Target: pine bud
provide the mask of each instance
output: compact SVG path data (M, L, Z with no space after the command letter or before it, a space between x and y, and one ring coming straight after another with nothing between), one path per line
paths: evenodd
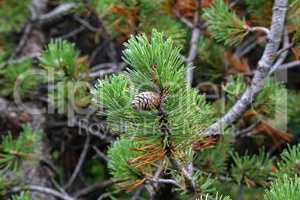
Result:
M158 107L161 99L159 94L154 92L152 92L146 91L148 92L143 92L136 95L133 100L132 102L132 106L137 110L150 110Z

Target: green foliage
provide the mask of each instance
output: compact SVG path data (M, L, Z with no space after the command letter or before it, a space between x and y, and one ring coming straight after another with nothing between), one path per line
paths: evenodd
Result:
M20 63L12 64L7 65L2 68L0 68L0 81L1 87L0 92L0 96L8 96L13 95L14 92L18 92L21 96L24 96L29 94L34 91L41 82L42 78L40 74L39 75L35 74L34 70L32 68L32 61L29 59ZM19 90L14 90L17 89Z
M169 38L165 38L164 34L155 31L154 30L152 34L151 41L147 39L146 35L141 35L137 37L132 37L125 45L126 48L123 53L123 58L129 65L134 67L134 70L129 70L128 74L135 87L139 88L139 91L149 89L147 90L152 90L163 89L169 92L172 90L179 88L185 85L184 73L184 64L183 60L180 55L180 49L174 45L174 42Z
M288 105L288 127L289 131L293 133L297 133L300 128L300 118L298 117L300 114L300 94L294 91L289 91L288 96L287 107Z
M230 104L233 104L236 100L240 98L240 97L243 93L246 90L247 86L245 82L244 77L243 75L238 75L234 77L233 76L229 77L229 81L228 82L224 87L224 92L226 93L226 97L228 98Z
M273 183L270 189L266 191L265 195L264 196L264 200L281 200L285 199L290 200L298 200L300 196L300 179L297 177L293 178L289 177L284 177L280 179L279 179Z
M269 117L273 117L281 108L281 106L285 100L284 98L287 96L287 91L284 85L276 81L271 78L269 78L261 91L256 98L255 102L252 104L251 109L256 112L264 116ZM229 78L229 81L224 88L225 93L228 100L228 105L229 107L240 98L244 91L246 90L247 86L244 79L243 75L237 75L239 76Z
M201 77L202 80L209 80L213 81L214 80L221 79L224 73L224 61L220 58L223 58L225 52L224 48L213 41L208 39L209 38L201 37L198 44L198 54L201 55L200 58L200 62L197 66L197 71L199 71L199 76L197 73L197 76Z
M296 47L299 48L300 48L300 29L297 29L294 35L293 40L295 44Z
M182 89L171 95L166 99L164 106L165 110L168 114L168 122L172 140L174 140L176 149L186 150L194 140L200 137L194 133L200 132L204 130L211 124L214 119L212 107L205 101L205 97L198 94L197 90L189 89Z
M212 199L217 200L230 200L232 199L228 196L219 195L217 192L217 194L213 196L207 195L209 194L205 195L203 195L199 198L195 200L208 200Z
M148 35L150 35L153 29L154 28L158 30L160 32L164 32L164 33L167 37L171 38L174 43L177 47L183 48L186 43L187 35L187 28L181 23L171 17L159 12L154 12L151 17L143 22L143 26L141 28L140 32L144 32ZM157 13L156 15L154 14Z
M205 102L205 98L197 93L197 91L186 87L184 67L184 63L180 55L180 49L175 46L173 41L160 32L153 31L151 39L148 40L144 34L131 39L126 43L123 58L132 68L124 75L118 75L98 82L92 93L95 101L97 105L106 111L107 121L109 127L116 133L123 133L122 137L135 140L144 150L140 160L147 160L142 163L143 167L151 169L150 163L163 159L166 154L168 148L172 148L172 153L175 159L180 159L181 163L185 164L191 160L190 151L191 144L196 137L196 132L206 129L213 120L212 108ZM146 91L151 91L161 95L163 100L160 103L160 108L151 110L137 110L133 108L131 104L133 97L140 93ZM115 170L122 177L124 172L120 169L113 166L116 163L113 163L110 168ZM127 180L130 176L125 174L123 180ZM125 152L125 150L117 152L122 156Z
M0 36L0 70L5 64L5 59L6 59L10 56L13 51L15 47L14 39L11 34L12 33L1 33Z
M113 32L111 33L116 35L123 34L128 36L139 31L140 30L148 32L154 27L148 20L152 21L151 17L156 14L159 9L161 4L161 0L157 1L147 0L106 0L100 1L94 0L93 3L96 10L102 17L104 21L106 26Z
M70 109L77 109L88 106L90 104L91 98L88 94L89 94L89 88L86 82L80 81L64 80L56 83L55 88L48 93L48 95L53 102L54 102L56 107L57 107L59 113L63 114L67 112L69 108Z
M253 22L258 25L265 26L269 26L271 22L273 0L245 0L245 3L251 15L252 22ZM289 0L289 8L287 14L287 23L290 24L294 24L295 20L297 20L297 17L299 17L299 0Z
M98 80L97 84L95 85L95 89L91 91L93 98L94 102L102 109L107 109L106 113L108 125L115 133L123 132L125 130L120 127L120 119L124 118L125 120L128 112L135 112L131 107L131 99L132 99L130 90L128 80L124 75L114 75L109 78L102 80Z
M298 0L293 0L295 1L291 4L290 5L287 20L289 25L294 32L293 38L293 42L294 42L296 48L299 48L300 46L300 1Z
M101 108L106 108L110 111L118 110L128 106L130 102L130 97L129 84L127 78L123 75L112 75L112 76L103 80L98 80L98 82L95 86L95 88L92 92L94 99L93 99L96 104Z
M11 170L15 171L18 170L19 165L22 160L28 160L32 161L37 159L38 158L39 150L39 143L41 136L42 132L41 131L37 131L33 132L31 128L28 126L23 126L23 130L20 135L17 139L14 139L12 135L10 133L2 138L2 142L0 146L0 169L3 170Z
M112 145L108 152L108 155L110 159L108 165L109 169L110 169L115 181L121 186L123 187L127 187L133 184L136 180L141 179L142 175L140 171L136 169L133 165L130 164L130 159L136 158L138 156L142 154L138 151L134 151L133 148L135 148L139 147L137 143L133 141L131 141L127 139L121 138Z
M0 33L5 32L16 31L20 31L25 22L28 20L29 16L30 13L28 8L30 4L31 0L21 0L23 1L15 0L2 0L0 3Z
M199 171L194 171L193 175L192 173L192 178L196 186L197 184L198 188L198 193L196 197L192 194L187 191L184 190L184 189L180 191L180 195L181 199L185 200L202 198L203 197L210 196L208 197L214 196L215 190L213 183L214 183L213 179L212 179L209 177L205 176ZM172 171L173 175L178 183L183 182L185 182L184 181L183 177L178 174L178 172Z
M265 26L269 26L269 25L271 21L271 17L273 1L271 0L245 0L245 3L252 17L252 21L257 25Z
M55 78L60 79L66 77L70 79L77 79L79 78L81 74L80 73L86 72L86 66L77 63L76 60L77 60L79 56L79 52L75 47L75 45L65 40L58 39L56 40L52 40L48 45L47 49L43 52L41 57L40 60L42 67L46 69L49 73L50 72L54 73L55 77Z
M236 46L241 43L248 33L247 30L245 21L244 21L240 19L232 12L230 10L223 0L215 0L213 4L210 8L206 9L204 9L204 13L203 18L207 21L208 25L208 29L212 34L215 39L219 42L223 42L226 45L232 46Z
M227 160L229 156L230 146L228 141L224 140L223 140L219 142L214 146L210 148L205 149L199 152L198 152L196 161L194 162L199 163L199 164L202 170L206 170L205 171L216 175L217 174L221 174L225 172L226 168L226 160Z
M242 157L237 154L232 154L233 162L234 160L234 165L231 170L231 174L235 181L240 184L246 183L249 186L253 186L257 184L262 185L266 185L266 181L269 176L270 176L272 169L272 160L269 156L269 155L261 151L259 155L251 155L253 156L246 155L242 156Z
M288 177L299 176L300 174L300 145L295 145L297 146L290 146L282 152L281 156L282 162L281 160L278 164L278 172L274 174L279 177L288 176Z
M49 78L51 79L47 81L55 81L55 87L49 93L50 98L61 113L66 113L69 108L79 108L87 106L90 102L90 97L88 91L89 85L84 81L88 81L87 71L88 73L88 65L80 60L79 55L79 51L75 48L74 44L68 42L64 40L58 39L57 40L53 40L49 43L47 48L42 54L40 59L41 65L47 72Z
M20 194L12 196L12 199L10 200L32 200L31 196L29 192L25 192L23 190Z
M286 102L287 92L286 87L281 83L271 78L269 78L266 83L263 89L259 94L257 97L255 104L254 109L260 113L268 117L272 117L281 109L282 109L281 105L284 105L285 100Z

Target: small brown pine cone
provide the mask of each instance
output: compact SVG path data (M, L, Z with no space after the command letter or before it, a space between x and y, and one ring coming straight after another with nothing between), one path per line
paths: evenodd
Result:
M133 100L132 102L132 106L137 110L150 110L159 107L161 99L159 94L154 92L152 92L146 91L148 92L143 92L136 95Z

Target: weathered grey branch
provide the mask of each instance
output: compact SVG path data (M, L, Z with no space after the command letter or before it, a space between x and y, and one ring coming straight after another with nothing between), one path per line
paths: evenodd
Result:
M280 66L281 66L283 62L284 62L288 55L288 51L287 51L290 46L291 46L289 38L289 35L287 27L286 27L284 31L283 48L277 52L277 56L278 54L279 56L276 61L269 73L270 74L272 74L274 71L275 70Z
M66 189L70 187L74 182L83 164L89 149L90 142L91 138L90 134L87 134L85 143L81 154L77 164L74 171L73 172L71 176L71 177L67 183L64 187L64 189Z
M297 61L294 61L281 65L278 67L273 71L272 72L278 71L285 70L295 67L300 66L300 60L295 60Z
M37 23L44 25L48 23L52 23L54 21L59 19L69 12L70 10L74 8L76 4L72 3L67 3L57 6L56 8L49 12L45 14L38 16L36 20L39 22ZM33 20L35 20L34 18Z
M74 200L76 199L68 195L57 191L50 188L40 186L36 185L26 185L28 186L20 187L14 187L10 189L11 194L12 193L15 193L26 190L31 191L37 192L45 194L54 196L55 197L59 198L63 200Z
M83 26L85 27L92 32L98 32L99 30L91 25L89 22L83 19L78 15L77 14L73 16L74 19Z
M99 66L95 66L89 74L90 77L94 79L97 79L102 78L107 75L117 73L125 69L126 65L126 64L122 62L123 63L108 63L100 64Z
M177 187L181 187L176 181L172 179L167 179L157 178L154 178L150 179L146 179L152 182L159 183L167 184L171 184L177 186Z
M76 192L74 196L78 198L82 196L84 196L98 189L105 188L113 184L113 181L111 180L104 180L106 181L97 182L93 184L88 186L89 187L83 188L83 189Z
M265 83L265 80L269 73L275 61L276 57L275 55L279 48L282 38L284 27L285 18L287 9L287 0L275 0L273 7L272 25L271 25L269 37L270 37L267 44L262 57L258 63L258 67L251 84L247 89L242 96L227 113L216 122L203 132L199 133L202 135L208 135L221 134L224 127L237 121L247 109L262 89Z
M194 28L194 24L188 19L180 15L180 13L175 9L174 8L174 13L179 20L188 27L192 29Z
M201 35L201 31L199 27L197 25L199 21L199 16L198 12L195 12L193 28L192 35L190 42L190 47L187 59L186 60L187 65L186 78L187 82L189 87L191 87L193 80L193 70L194 72L193 62L195 59L197 55L197 52L198 42Z

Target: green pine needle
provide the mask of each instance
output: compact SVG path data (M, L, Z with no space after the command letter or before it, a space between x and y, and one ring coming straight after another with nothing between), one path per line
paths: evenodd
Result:
M154 29L150 41L144 34L136 37L132 37L125 45L126 48L123 52L123 60L133 67L133 70L129 70L130 80L133 82L134 86L140 90L155 90L160 89L169 90L173 90L185 85L185 79L184 62L180 54L180 49L176 47L174 43L171 39L166 37L163 33L158 32Z
M242 184L243 184L245 180L243 179L246 177L251 180L262 185L266 185L266 182L265 182L270 175L272 170L272 160L269 156L269 155L261 151L259 155L254 155L250 156L248 155L242 156L242 157L237 154L232 154L233 162L234 160L234 165L231 171L231 174L237 183Z
M5 32L16 31L20 31L22 27L29 18L30 14L30 10L28 9L31 1L29 0L21 0L23 1L15 0L2 0L0 3L1 3L0 8L1 6L0 13L0 33Z
M264 116L268 117L272 117L281 109L285 109L281 106L284 105L285 98L287 94L287 90L283 84L270 78L266 82L263 89L256 98L256 100L253 104L251 108L256 112ZM247 88L243 75L239 75L234 77L230 77L229 81L224 88L225 93L228 100L229 106L238 100Z
M24 160L36 161L38 157L39 150L39 142L42 134L41 131L39 131L33 132L31 128L28 126L23 126L23 130L18 138L14 139L10 133L2 138L2 142L0 146L0 169L5 170L10 170L17 171L21 161Z
M19 192L21 193L17 195L13 195L11 200L32 200L31 196L29 192L27 192L21 191L23 192Z
M126 187L127 187L131 186L134 182L135 181L141 178L141 174L135 167L130 164L130 159L136 158L137 157L141 155L141 152L131 150L134 148L140 147L135 142L128 139L121 138L112 145L108 151L108 155L110 159L108 163L108 166L111 171L112 176L113 174L114 181L121 186Z
M78 65L75 60L79 57L79 51L75 48L74 44L70 43L67 41L59 39L55 39L57 40L52 40L48 45L46 50L44 50L40 59L41 64L43 68L44 68L48 71L53 73L56 75L55 79L60 79L64 77L65 76L76 77L78 76L80 71L84 72L84 70L81 70L82 66Z
M227 5L224 2L224 0L215 0L215 1L211 7L207 9L204 9L204 13L203 18L207 21L208 25L208 29L212 34L215 39L219 42L224 42L225 45L232 46L236 46L240 44L244 39L248 33L246 26L247 28L247 26L244 20L242 20L236 16L233 12L231 12Z
M279 177L288 176L290 177L295 175L298 176L300 175L300 145L295 145L297 146L290 146L282 152L281 157L282 161L278 163L278 172L274 174Z
M36 75L32 68L32 61L29 59L21 63L11 64L4 67L0 69L0 81L1 87L0 92L0 96L11 96L15 92L20 95L23 96L28 95L37 89L38 85L42 82L42 76L38 75Z
M264 199L265 200L299 200L300 194L300 178L296 177L295 178L287 177L283 177L272 184L271 188L265 192Z

